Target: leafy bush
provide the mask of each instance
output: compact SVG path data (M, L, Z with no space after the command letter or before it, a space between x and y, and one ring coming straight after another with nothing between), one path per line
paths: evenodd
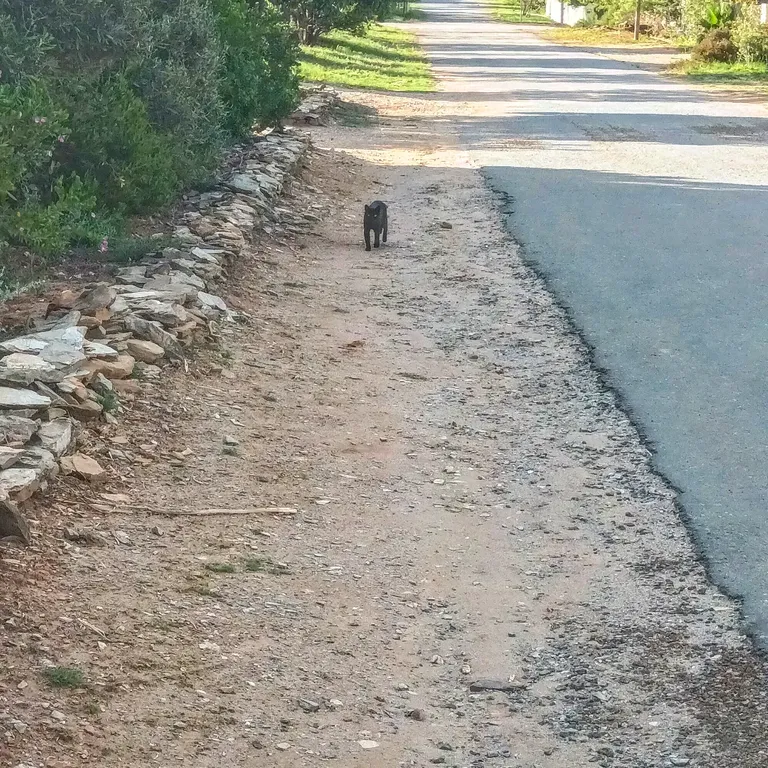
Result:
M699 43L694 48L692 52L692 58L699 61L708 62L730 62L735 61L737 54L737 49L730 36L730 31L726 28L719 28L710 30Z
M261 14L256 14L247 0L213 0L220 37L225 46L221 89L223 100L228 106L226 125L232 135L241 136L247 133L254 123L268 124L277 121L293 109L298 99L298 79L295 66L298 55L298 47L283 18L274 7L265 4Z
M0 0L0 238L51 254L73 245L99 243L104 235L117 231L119 217L160 208L173 200L184 187L209 179L227 142L248 132L254 122L273 125L286 115L296 103L298 88L296 73L297 47L293 33L270 0L34 0Z
M755 4L742 6L738 17L731 30L731 38L738 51L738 60L748 64L768 61L768 25L761 24L758 6Z
M116 76L94 83L79 81L68 95L71 114L71 134L64 142L58 154L63 164L84 177L95 180L107 205L129 213L160 207L172 201L180 191L184 181L177 171L174 155L179 149L173 138L158 131L150 121L146 104L134 91L125 76Z

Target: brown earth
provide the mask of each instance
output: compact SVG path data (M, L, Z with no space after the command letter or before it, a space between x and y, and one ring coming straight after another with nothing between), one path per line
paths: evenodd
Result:
M351 95L362 113L377 109L380 116L365 125L314 128L316 147L288 203L321 218L312 236L293 241L263 239L229 282L229 302L246 313L242 323L223 328L220 346L200 351L186 375L176 370L161 386L136 396L120 426L86 435L83 449L110 467L110 480L98 489L66 478L30 510L38 536L34 548L1 550L0 765L5 766L398 766L584 766L754 768L767 763L765 668L742 633L736 606L710 585L675 508L674 494L649 468L649 453L590 363L589 353L504 232L498 207L444 123L419 117L433 108L418 98ZM374 197L390 203L390 241L377 252L362 251L361 205ZM73 688L51 686L43 673L50 664L82 670L84 683ZM288 507L280 513L194 515L205 510L248 511L256 507ZM99 534L80 544L64 537L64 527ZM471 690L483 678L507 691Z

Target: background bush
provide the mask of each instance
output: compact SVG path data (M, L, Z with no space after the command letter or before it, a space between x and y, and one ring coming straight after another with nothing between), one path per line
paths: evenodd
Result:
M731 29L731 38L738 51L738 60L748 64L768 61L768 25L760 24L760 14L758 4L742 5L739 15Z
M254 124L272 125L289 113L297 101L296 41L280 10L265 0L11 0L0 0L0 239L52 255L74 245L95 245L118 230L120 221L128 215L152 210L172 202L183 188L208 178L217 166L223 146L248 134Z

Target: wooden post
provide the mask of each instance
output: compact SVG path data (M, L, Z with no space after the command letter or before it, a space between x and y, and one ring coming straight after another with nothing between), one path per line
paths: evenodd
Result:
M634 21L634 39L635 41L639 40L640 21L641 5L641 0L636 0L635 14Z

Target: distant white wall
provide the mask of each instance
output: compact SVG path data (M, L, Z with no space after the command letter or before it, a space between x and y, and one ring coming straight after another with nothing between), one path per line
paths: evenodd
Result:
M588 18L588 12L586 6L572 6L565 3L562 3L557 0L546 0L546 13L551 19L557 23L561 23L569 26L573 26L579 22Z
M759 8L760 6L760 19L761 23L768 23L768 3L760 3Z

